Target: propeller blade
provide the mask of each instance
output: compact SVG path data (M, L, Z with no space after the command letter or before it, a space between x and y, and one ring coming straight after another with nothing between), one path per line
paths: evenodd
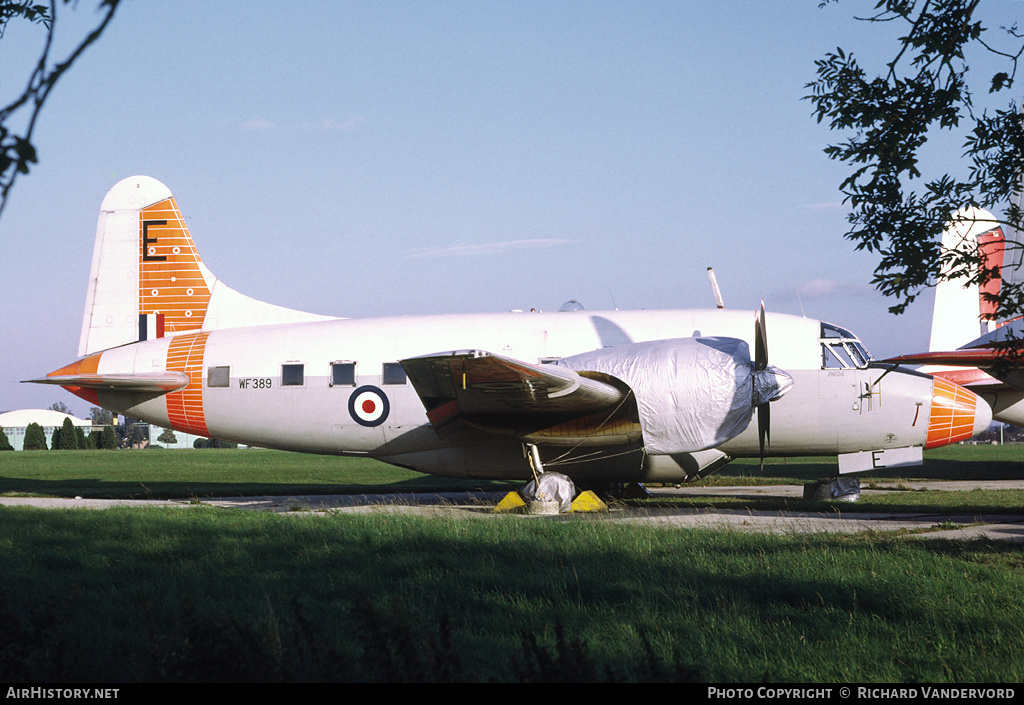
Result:
M766 369L768 365L768 358L766 320L764 304L762 299L760 310L755 316L755 371L760 371Z
M755 313L755 358L754 371L758 372L768 369L768 358L766 320L764 301L762 300L759 312ZM770 403L763 403L758 406L757 412L758 420L758 432L760 456L760 466L762 473L767 449L770 449Z
M758 406L757 410L758 422L758 432L760 452L760 466L762 473L766 454L766 450L770 450L770 406L767 402Z

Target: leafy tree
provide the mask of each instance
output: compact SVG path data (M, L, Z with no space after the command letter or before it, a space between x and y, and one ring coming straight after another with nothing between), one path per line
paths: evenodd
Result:
M113 450L117 448L117 436L112 427L108 425L103 428L100 438L100 441L97 445L98 448L103 449Z
M81 426L76 426L75 429L79 449L87 450L95 448L91 436L86 436L84 430Z
M177 443L177 439L172 429L164 429L162 433L158 436L157 441L168 445Z
M13 446L10 442L3 428L0 428L0 451L14 450Z
M100 18L98 24L61 60L51 57L58 20L58 0L50 0L48 7L31 0L0 0L0 40L11 21L20 21L43 26L46 32L39 57L23 91L7 105L0 108L0 215L6 206L9 193L19 175L28 173L30 165L37 162L37 153L32 141L34 127L43 106L57 82L86 49L98 39L112 19L121 0L99 0ZM78 1L62 0L65 6L77 7ZM15 121L20 123L19 127L10 126ZM13 77L5 75L7 81Z
M135 420L130 426L126 426L125 439L129 446L133 448L142 447L148 443L149 438L148 425Z
M70 418L66 417L60 430L59 445L55 444L53 449L70 450L77 450L79 446L76 429Z
M111 425L113 422L113 414L108 410L98 407L90 407L90 418L94 426L98 426Z
M48 450L44 431L41 426L35 422L31 422L26 428L23 450Z
M1024 50L1022 35L1014 24L992 31L978 17L980 0L879 0L865 21L898 28L901 33L888 55L892 57L877 76L865 70L851 53L840 48L816 62L818 80L807 85L818 121L827 121L831 129L847 132L846 141L826 147L826 155L854 168L840 187L850 209L848 239L880 257L872 282L881 291L899 302L889 310L900 314L926 288L943 279L964 278L982 285L999 275L998 269L983 267L977 250L942 250L939 240L953 213L969 205L997 213L996 221L1012 230L1021 227L1020 191L1024 160L1024 124L1011 98L990 97L1006 107L980 113L975 101L981 88L992 94L1005 93L1014 88L1018 64ZM939 132L966 129L963 157L954 174L922 174L922 148ZM1011 317L1024 312L1021 286L1004 283L999 295L990 297L998 306L997 317ZM969 73L969 60L995 62L996 68L978 77ZM840 1L824 0L821 6Z

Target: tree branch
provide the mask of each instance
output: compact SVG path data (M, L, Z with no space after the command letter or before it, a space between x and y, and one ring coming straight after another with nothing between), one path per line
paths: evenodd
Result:
M112 20L121 0L102 0L99 8L105 8L105 13L100 22L64 60L50 68L50 54L57 27L57 0L50 0L50 10L46 38L38 62L30 77L25 91L11 103L0 110L0 217L6 207L9 194L20 174L27 174L32 163L37 163L36 151L31 141L37 119L50 93L58 81L87 48L97 41ZM24 135L14 134L5 126L6 122L22 108L28 108L29 112ZM32 6L31 14L23 13L28 20L38 16L40 6Z

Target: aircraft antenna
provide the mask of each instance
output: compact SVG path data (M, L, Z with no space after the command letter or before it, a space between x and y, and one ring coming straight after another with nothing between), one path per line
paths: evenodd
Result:
M724 309L724 302L716 279L714 271L712 267L708 267L707 271L715 301L717 309Z
M611 289L609 288L608 292L613 305L613 309L617 311L618 310L619 310L613 294Z

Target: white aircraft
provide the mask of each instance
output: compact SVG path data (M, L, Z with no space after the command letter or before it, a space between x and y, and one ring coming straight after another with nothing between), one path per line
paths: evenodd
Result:
M886 361L907 364L924 363L919 371L962 385L981 396L992 408L994 421L1024 427L1024 381L1007 356L1007 344L1013 335L1020 336L1020 322L997 321L995 304L985 294L999 295L1004 278L1020 276L1021 262L1024 252L1012 237L1008 240L995 217L985 210L970 208L955 213L940 243L944 251L960 250L979 255L983 268L999 271L983 288L976 283L963 284L964 277L944 279L936 285L929 352L899 356ZM944 274L951 275L952 269L947 266ZM965 270L964 275L972 275L973 271Z
M678 482L699 478L737 457L839 455L841 471L921 462L921 449L955 443L987 428L992 412L975 394L946 381L874 363L857 337L837 325L773 313L770 366L764 313L723 310L522 312L362 319L333 318L290 310L253 300L225 286L202 263L170 190L156 180L139 176L117 183L101 205L78 360L33 382L57 384L98 406L174 430L271 448L374 458L427 473L478 478L528 479L535 470L556 469L579 483Z

